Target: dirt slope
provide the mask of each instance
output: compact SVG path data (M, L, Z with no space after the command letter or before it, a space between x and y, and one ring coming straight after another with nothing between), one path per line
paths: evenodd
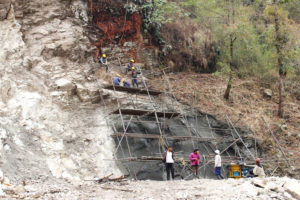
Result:
M296 159L292 164L295 167L299 177L300 159L299 161L300 149L299 143L300 139L300 102L297 98L296 94L296 89L287 84L287 91L285 101L285 118L281 119L276 116L277 112L277 106L278 96L276 83L269 83L267 84L253 78L245 80L235 79L233 86L231 96L229 101L224 100L223 95L226 88L227 81L226 77L206 74L186 73L180 73L176 74L172 74L168 76L171 87L174 94L181 102L195 106L199 110L216 116L221 120L225 120L226 114L236 126L243 127L252 131L254 136L258 139L258 143L264 148L266 154L265 157L276 159L283 159L282 155L270 134L267 124L269 124L271 129L279 140L280 144L289 158ZM151 81L152 87L160 90L164 90L167 83L166 78L158 78ZM279 167L276 171L280 174L288 174L295 176L285 164L278 162ZM269 99L264 94L264 89L271 89L273 94ZM277 168L277 165L272 168Z

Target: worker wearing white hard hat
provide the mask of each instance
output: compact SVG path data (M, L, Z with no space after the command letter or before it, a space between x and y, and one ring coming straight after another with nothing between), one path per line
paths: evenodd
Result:
M223 179L223 177L221 173L222 162L221 159L220 152L219 150L215 150L216 155L215 158L215 163L214 167L215 171L215 175L216 175L218 179Z

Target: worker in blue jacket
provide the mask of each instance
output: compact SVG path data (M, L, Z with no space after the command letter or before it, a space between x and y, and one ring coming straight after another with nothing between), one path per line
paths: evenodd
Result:
M132 67L131 72L132 70L132 85L134 88L135 84L138 89L138 83L137 74L140 74L140 72L137 72L135 68L136 67Z
M121 79L120 80L121 77L118 73L114 79L113 78L113 83L114 85L118 85L119 86L120 85Z
M134 66L135 60L133 59L131 59L130 62L127 67L125 73L126 74L129 72L127 71L132 71L132 69Z
M128 81L124 80L122 80L123 86L126 87L130 87L130 83Z

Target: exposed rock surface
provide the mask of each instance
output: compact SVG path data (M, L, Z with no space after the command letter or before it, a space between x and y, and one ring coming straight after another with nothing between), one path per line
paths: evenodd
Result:
M6 19L10 10L11 6L11 0L0 0L0 20L2 20Z
M13 182L20 182L26 180L62 178L73 181L102 176L110 172L117 176L121 175L121 172L114 162L104 162L103 159L112 159L112 154L114 147L114 143L110 135L113 131L107 125L105 119L105 112L99 104L91 104L99 101L99 93L96 82L89 82L87 79L94 64L92 56L94 48L85 34L86 18L83 10L87 11L86 4L82 1L77 1L35 0L15 1L7 20L0 21L0 86L1 90L0 101L0 141L1 159L0 167L4 173L4 177L8 177Z

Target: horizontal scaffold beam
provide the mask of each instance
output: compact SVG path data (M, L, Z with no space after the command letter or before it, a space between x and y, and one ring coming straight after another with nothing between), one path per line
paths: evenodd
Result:
M153 90L148 90L147 92L147 90L139 88L135 88L129 87L118 86L108 85L109 86L105 86L104 89L120 91L121 92L125 92L133 94L137 94L148 95L148 91L149 92L149 94L153 96L157 96L161 94L162 94L162 92Z
M131 109L119 109L115 111L110 114L119 114L121 110L121 114L124 115L131 115L146 116L150 116L155 117L155 112L153 111L145 110ZM166 118L171 118L176 117L180 115L180 113L170 112L156 112L157 116L157 117Z
M125 162L142 161L162 161L162 157L144 156L140 157L131 157L114 160L117 161ZM227 164L236 163L240 161L240 159L222 159L222 163ZM188 159L179 158L175 158L175 162L183 162L183 161L187 164L189 164L190 160ZM214 164L214 158L209 159L211 160L206 160L206 162L202 164L210 164L208 163ZM253 162L246 162L243 164L253 164Z
M223 137L215 138L202 138L195 136L179 136L163 135L163 138L170 140L181 140L185 141L188 140L192 140L200 142L211 142L215 141L217 142L224 141L224 139ZM119 136L123 136L123 135L127 137L135 138L152 139L157 139L161 138L161 136L157 134L151 134L133 133L124 133L126 134L119 132L115 132L113 136L115 137Z

